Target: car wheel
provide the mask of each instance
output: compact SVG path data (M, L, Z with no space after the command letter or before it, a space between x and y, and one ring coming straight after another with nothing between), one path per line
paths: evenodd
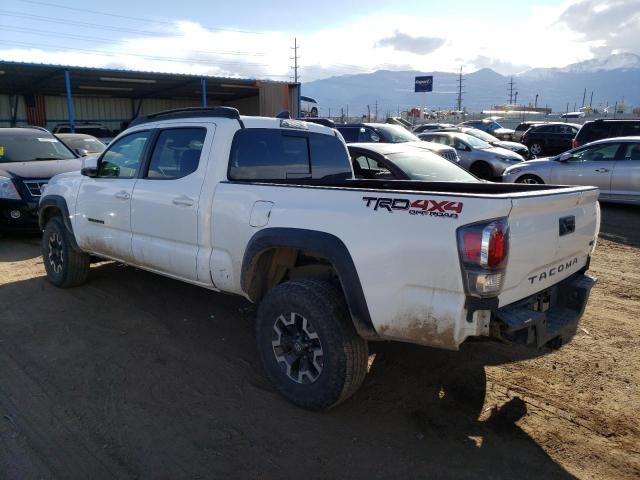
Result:
M542 154L543 148L541 144L537 143L533 143L529 148L531 154L537 156Z
M494 176L492 167L487 163L482 161L478 161L470 166L469 171L477 177L481 179L487 180L491 180Z
M75 251L71 245L70 238L70 234L60 217L56 216L48 220L43 233L42 242L42 251L43 261L48 281L60 288L67 288L81 285L85 283L88 277L90 266L90 256L84 253Z
M312 410L323 410L336 405L348 398L357 390L366 375L368 356L367 342L356 334L342 293L328 282L310 279L284 282L270 290L260 304L257 315L256 327L258 351L268 377L277 391L294 404Z
M544 181L539 177L535 175L529 174L519 177L516 181L516 183L531 184L544 184Z
M317 117L318 115L318 109L315 107L313 107L310 112L310 116L313 117Z

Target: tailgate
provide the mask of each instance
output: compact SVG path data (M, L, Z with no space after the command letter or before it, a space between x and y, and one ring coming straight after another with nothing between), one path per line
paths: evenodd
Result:
M599 226L598 190L594 188L584 189L576 188L566 193L560 190L556 193L531 196L515 196L512 200L512 209L509 215L510 247L504 288L499 297L501 307L539 292L557 283L582 269L585 265L592 249Z

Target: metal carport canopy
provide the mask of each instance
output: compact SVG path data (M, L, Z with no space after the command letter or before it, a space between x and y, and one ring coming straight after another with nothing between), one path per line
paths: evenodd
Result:
M259 89L257 80L215 76L133 71L103 68L96 68L0 61L0 94L17 95L31 94L36 95L66 95L65 80L65 70L69 72L72 95L93 95L127 97L138 99L178 97L187 98L202 98L204 79L207 98L226 101L235 100L258 95Z

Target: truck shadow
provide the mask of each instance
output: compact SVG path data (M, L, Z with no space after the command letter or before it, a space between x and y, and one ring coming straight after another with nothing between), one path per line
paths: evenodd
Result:
M40 255L40 247L41 235L35 234L3 234L0 234L0 262L17 262L34 258ZM39 248L32 248L36 246Z
M601 224L600 237L605 239L638 247L640 247L640 207L631 205L623 205L608 203L601 203Z
M22 374L37 384L47 412L21 411L21 395L36 395L11 384L22 379L0 374L0 384L13 394L11 406L0 413L38 425L37 432L15 426L20 443L11 442L9 463L28 459L21 445L28 445L30 435L39 435L56 445L61 432L35 420L49 414L76 427L88 450L101 450L131 475L149 478L275 478L283 475L309 479L388 478L573 478L515 423L528 412L525 402L513 397L479 419L485 400L485 366L492 363L484 349L465 348L460 352L439 351L403 344L382 343L371 345L376 357L361 390L343 404L325 413L307 412L289 404L273 391L260 366L254 343L254 310L247 302L120 265L107 263L93 265L89 284L70 290L57 290L41 277L0 285L2 351L8 354L22 369ZM38 462L50 454L53 450L35 452ZM73 472L56 471L54 476L73 477Z

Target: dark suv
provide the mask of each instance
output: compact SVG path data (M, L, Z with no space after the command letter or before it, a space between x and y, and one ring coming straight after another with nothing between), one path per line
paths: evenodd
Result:
M521 142L527 146L531 154L537 156L550 155L563 152L572 148L572 141L579 129L581 125L566 123L555 123L553 124L545 124L532 127L522 135Z
M81 162L71 150L45 129L35 128L0 128L0 231L38 231L37 210L42 188L53 175L81 169Z
M573 141L573 149L593 141L607 138L634 136L640 136L640 119L627 119L623 120L607 119L597 119L599 120L585 122L578 132Z

